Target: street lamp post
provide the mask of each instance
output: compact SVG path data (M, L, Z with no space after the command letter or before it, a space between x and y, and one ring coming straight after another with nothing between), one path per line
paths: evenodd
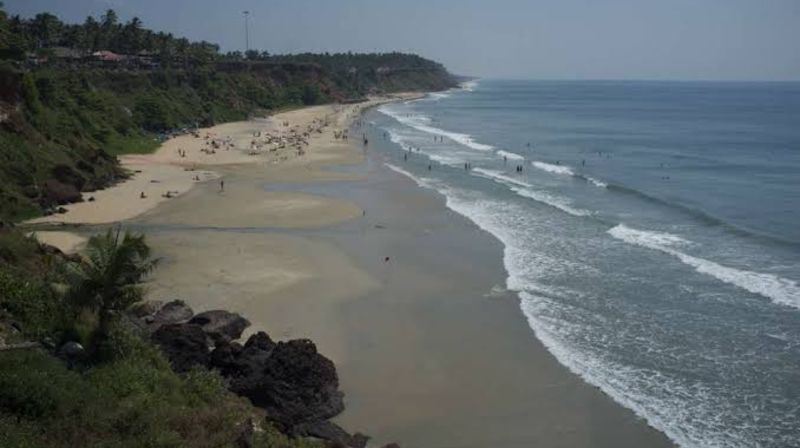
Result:
M250 12L248 11L244 11L243 14L244 14L245 24L246 49L246 53L249 52L250 47L249 46L249 18Z

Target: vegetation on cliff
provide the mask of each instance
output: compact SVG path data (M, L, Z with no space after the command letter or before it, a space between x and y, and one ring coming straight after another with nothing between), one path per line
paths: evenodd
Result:
M152 151L163 137L179 129L237 120L282 108L357 99L373 93L413 90L439 90L454 86L454 78L439 64L415 55L398 53L376 54L307 54L274 56L258 51L221 53L215 44L195 42L166 33L147 30L137 18L121 24L111 9L98 19L90 17L82 24L66 24L47 12L30 19L8 16L0 9L0 220L19 220L55 210L58 205L81 200L81 192L94 191L124 178L115 158L118 154Z

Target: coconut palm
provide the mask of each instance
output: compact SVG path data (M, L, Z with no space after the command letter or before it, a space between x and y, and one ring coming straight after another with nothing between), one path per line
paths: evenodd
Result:
M155 267L157 260L150 258L150 249L145 243L143 235L126 232L122 237L120 228L92 237L88 241L83 260L78 263L70 263L65 271L68 285L67 298L68 302L79 310L93 312L99 319L101 335L106 333L112 316L142 299L143 295L141 281Z

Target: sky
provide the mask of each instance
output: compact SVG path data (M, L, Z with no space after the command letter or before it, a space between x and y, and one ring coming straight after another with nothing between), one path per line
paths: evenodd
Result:
M483 77L525 79L747 80L800 80L800 0L5 0L6 11L28 17L46 10L69 22L82 22L88 14L98 16L109 7L115 9L123 21L138 16L148 28L220 44L224 51L245 49L244 10L250 11L250 47L275 53L361 51L410 51L442 63L453 73Z

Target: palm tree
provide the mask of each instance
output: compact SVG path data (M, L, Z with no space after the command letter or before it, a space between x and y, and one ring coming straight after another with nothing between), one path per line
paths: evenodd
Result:
M143 290L140 284L144 277L153 270L158 260L150 258L150 250L141 234L134 234L127 232L121 238L121 229L109 230L105 234L95 235L88 241L83 260L79 263L69 263L66 272L66 277L69 289L66 296L68 303L82 311L89 311L99 318L99 337L107 335L114 316L143 298Z

